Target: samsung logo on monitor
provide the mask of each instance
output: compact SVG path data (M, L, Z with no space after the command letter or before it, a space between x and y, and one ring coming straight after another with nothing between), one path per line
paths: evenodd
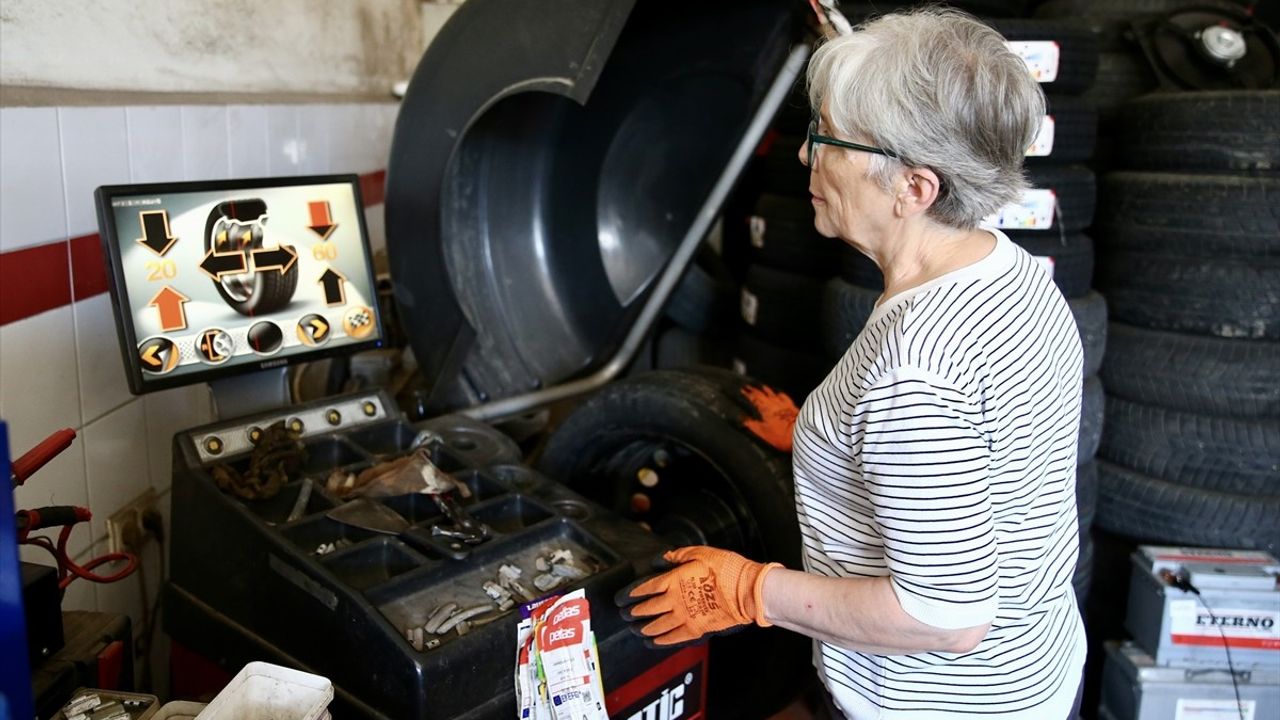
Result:
M262 369L268 369L283 366L288 364L288 358L283 358L281 359L267 361L260 363L259 366Z

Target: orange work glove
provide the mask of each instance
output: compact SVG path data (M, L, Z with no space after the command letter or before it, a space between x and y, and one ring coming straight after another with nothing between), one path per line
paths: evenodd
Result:
M616 598L626 620L636 622L635 628L654 646L668 646L694 641L708 634L722 632L753 622L763 627L771 625L764 618L761 595L764 578L770 570L782 566L778 563L763 564L751 561L735 553L704 546L682 548L665 553L662 558L677 565L674 569L635 583L619 592Z
M793 430L799 410L789 396L766 386L747 386L742 388L741 393L751 404L760 415L760 420L749 418L742 421L744 427L776 449L783 452L791 452Z

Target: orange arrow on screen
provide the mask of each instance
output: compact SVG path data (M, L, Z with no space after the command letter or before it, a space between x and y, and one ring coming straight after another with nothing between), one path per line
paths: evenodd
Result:
M309 228L323 241L327 240L337 225L332 218L330 203L326 201L308 201L310 220Z
M181 330L187 328L187 321L185 315L184 303L189 302L188 297L166 285L149 301L148 306L155 306L159 311L162 330L166 332Z

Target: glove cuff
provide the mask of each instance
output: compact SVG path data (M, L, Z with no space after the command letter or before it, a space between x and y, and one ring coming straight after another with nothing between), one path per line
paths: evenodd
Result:
M750 616L759 627L769 627L773 626L765 617L763 598L763 585L766 576L770 571L784 566L776 562L761 564L752 584L750 597L753 607L747 609Z

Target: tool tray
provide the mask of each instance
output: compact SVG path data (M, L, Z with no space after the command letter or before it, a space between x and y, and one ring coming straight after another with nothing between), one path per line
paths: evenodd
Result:
M518 607L489 612L469 623L469 632L425 636L438 641L415 651L405 629L422 626L436 608L451 601L463 609L492 601L481 588L505 563L522 569L521 582L534 593L535 558L566 547L589 575L553 588L552 595L584 587L589 598L607 690L661 660L667 654L646 649L624 626L611 600L615 591L647 570L651 558L665 548L662 541L521 464L519 449L499 431L461 416L446 416L413 426L402 421L388 396L372 394L320 401L272 416L251 417L194 429L174 436L172 576L166 594L169 628L179 642L218 650L225 667L265 657L334 679L338 702L352 716L408 718L511 717L515 711L513 678ZM490 538L473 546L445 537L431 537L431 548L412 548L396 536L370 532L329 519L325 514L343 501L323 489L333 469L355 472L410 452L415 438L426 429L443 439L433 451L434 463L466 485L471 497L454 496L466 510L490 529ZM239 439L280 419L291 423L298 419L308 458L276 495L266 500L246 500L219 490L210 473L221 462L241 471L248 468L251 445ZM418 528L428 529L446 519L429 496L375 497ZM287 522L306 477L315 484L300 518ZM342 412L338 427L319 420L335 408L367 407L377 405L377 413Z

